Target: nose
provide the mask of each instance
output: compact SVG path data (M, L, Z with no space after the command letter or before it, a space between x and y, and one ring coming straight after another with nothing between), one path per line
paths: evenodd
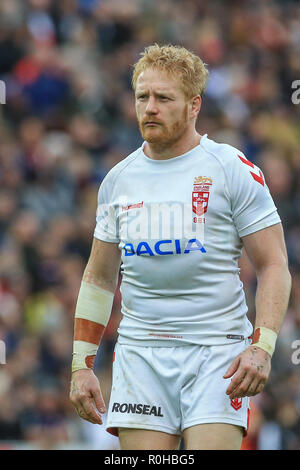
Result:
M157 114L158 110L155 98L152 96L150 96L148 100L148 102L146 108L146 114Z

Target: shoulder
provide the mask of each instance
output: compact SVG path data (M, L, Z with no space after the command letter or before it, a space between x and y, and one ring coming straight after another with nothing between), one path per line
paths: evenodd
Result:
M108 171L101 183L101 185L114 185L116 181L130 166L139 156L141 152L141 147L136 150L123 159Z
M221 143L221 144L207 138L204 141L204 147L207 152L219 162L219 164L222 168L228 183L231 187L233 180L236 186L240 186L246 184L252 184L254 180L264 186L265 186L265 182L263 174L260 168L247 159L244 153L240 150L228 144Z
M224 143L218 143L211 139L204 135L204 137L202 145L205 150L211 157L215 158L224 169L225 170L239 165L242 158L246 158L242 151L228 144Z

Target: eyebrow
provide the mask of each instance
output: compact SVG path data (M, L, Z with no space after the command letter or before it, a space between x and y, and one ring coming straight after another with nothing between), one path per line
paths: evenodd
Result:
M174 98L174 94L170 91L169 90L165 90L165 91L154 92L154 95L157 97L169 97L170 99ZM147 90L139 89L140 90L136 90L136 96L141 95L149 94Z

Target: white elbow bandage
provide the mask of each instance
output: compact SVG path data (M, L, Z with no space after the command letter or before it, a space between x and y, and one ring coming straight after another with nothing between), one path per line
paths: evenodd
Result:
M269 353L272 358L272 356L274 352L277 338L277 334L272 330L268 328L264 327L259 327L255 329L255 331L253 337L252 345L256 344L255 345L259 347L268 353Z
M105 328L109 320L111 312L114 296L112 292L105 290L100 287L82 280L78 296L75 314L73 351L72 372L81 369L88 369L93 367L94 360L97 353L98 347Z

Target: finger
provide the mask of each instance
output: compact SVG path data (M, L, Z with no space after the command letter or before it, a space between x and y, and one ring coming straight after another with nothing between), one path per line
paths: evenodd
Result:
M244 377L240 383L230 394L230 399L239 398L247 396L249 396L248 393L249 388L253 385L253 380L255 380L257 386L257 380L256 380L254 375L247 373Z
M243 371L240 372L235 374L228 387L227 386L226 394L231 394L240 384L244 378L245 376L245 372Z
M82 411L79 415L81 418L92 423L93 424L102 424L102 420L97 419L97 420L92 417L92 416L88 414L83 410Z
M256 377L254 377L254 378L250 384L249 385L248 389L244 392L244 396L254 396L256 393L256 391L260 383L260 379Z
M224 375L223 378L228 378L232 376L237 370L239 366L240 361L240 357L238 356L237 356L232 363Z
M80 417L81 418L85 420L90 421L90 419L82 408L78 409L77 408L77 412Z
M96 421L96 423L101 424L102 424L102 421L100 413L96 409L94 406L92 398L86 398L81 400L82 407L85 413L88 417L90 419L92 419Z
M254 391L253 391L251 396L257 395L257 394L261 393L264 388L265 384L265 382L259 381L259 382Z
M97 423L96 422L95 418L88 413L81 402L79 402L75 407L78 414L81 418L86 420Z
M229 395L233 393L240 385L245 378L248 372L242 367L240 367L235 374L228 387L226 391L227 394Z
M95 405L98 411L103 414L106 413L106 409L104 401L100 391L98 390L94 392L92 390L92 394L95 404Z
M94 424L98 424L97 421L92 418L88 416L82 407L77 407L76 410L78 414L80 417L81 418Z
M86 392L80 391L77 386L76 390L72 390L72 392L70 395L71 401L76 410L80 417L95 424L102 424L102 420L100 415L93 405L91 393L87 394Z

